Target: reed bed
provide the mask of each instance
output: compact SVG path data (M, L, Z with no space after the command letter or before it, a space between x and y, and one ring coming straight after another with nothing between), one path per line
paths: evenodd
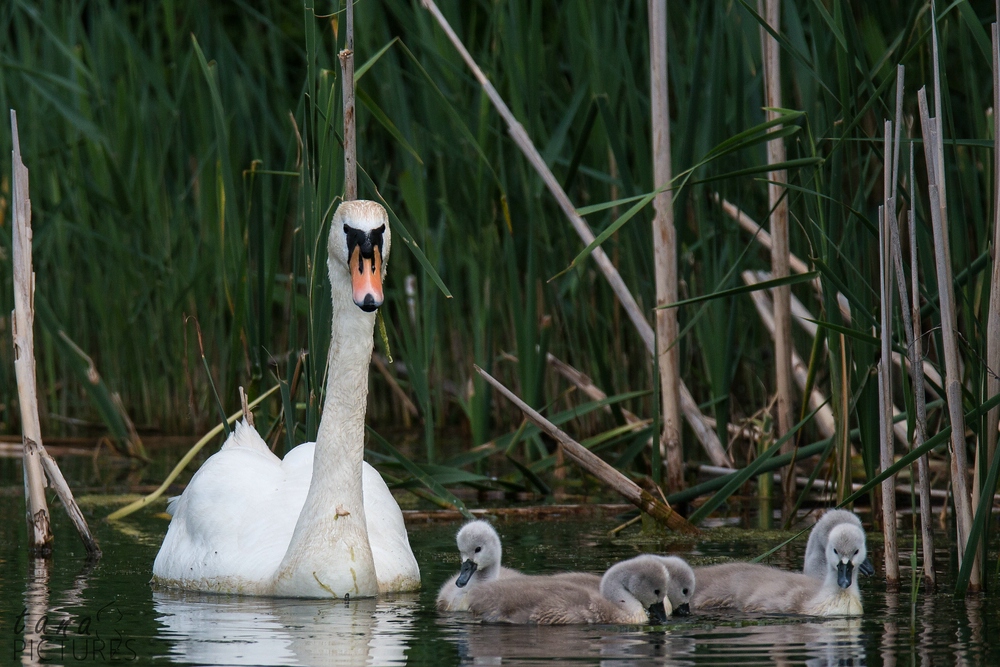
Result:
M793 462L807 489L828 481L837 500L867 500L885 477L918 490L916 463L923 454L934 490L945 489L951 461L969 460L953 479L968 482L959 529L965 585L980 586L974 571L996 484L996 381L988 344L996 188L990 3L784 1L776 31L751 2L669 2L666 25L672 185L678 280L676 352L682 381L725 452L710 459L689 424L680 430L686 488L667 496L693 523L727 506L738 512L733 495ZM149 9L110 0L76 3L41 0L0 6L0 107L17 109L23 158L31 171L37 302L46 313L37 336L39 404L44 432L71 436L91 428L138 432L202 433L218 420L211 378L227 413L237 409L239 384L254 398L278 383L281 398L264 402L257 426L280 450L315 435L330 328L324 244L330 210L344 189L340 51L344 48L343 7L333 4L171 2ZM371 457L398 483L446 505L458 486L551 494L581 488L554 444L491 390L474 369L477 364L599 456L636 480L660 479L661 383L650 349L555 201L437 22L417 1L383 0L354 6L358 196L385 202L396 237L382 313L388 346L379 337L368 414L376 431L420 432L394 447L373 436ZM655 187L652 144L647 3L442 2L440 9L595 236L650 324L658 298L651 232ZM791 424L777 424L775 350L761 288L787 288L791 296L792 386ZM764 231L746 232L779 210L786 205L791 272L774 274ZM0 346L0 421L7 432L20 428L10 346ZM781 108L766 112L761 30L779 47ZM941 93L933 96L936 148L922 135L917 90L935 85L935 62ZM940 211L952 275L937 272L933 219ZM881 309L881 283L914 303L912 323L900 320L906 303ZM695 469L706 460L735 466L729 476L700 482ZM0 170L0 225L9 229L10 172ZM10 270L0 272L0 313L13 310ZM85 352L107 389L95 394L76 350ZM898 162L884 150L886 119L893 119ZM896 369L880 392L877 369L887 353ZM918 399L910 379L915 364L927 382ZM889 229L898 224L899 257L889 257ZM783 141L786 157L768 159L768 144ZM10 265L10 234L3 234L0 260ZM907 71L897 116L898 64ZM878 208L891 198L893 209L882 226ZM880 423L880 400L897 415ZM809 498L799 489L789 511ZM950 423L966 423L950 441Z

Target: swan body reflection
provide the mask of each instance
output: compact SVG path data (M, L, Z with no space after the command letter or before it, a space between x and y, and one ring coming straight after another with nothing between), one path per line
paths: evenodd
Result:
M395 599L364 599L347 602L299 599L280 599L227 596L175 591L155 591L153 600L158 622L163 626L159 635L172 645L168 656L175 662L188 664L289 666L294 665L402 665L406 663L406 652L414 640L413 618L418 608L416 595L399 596Z

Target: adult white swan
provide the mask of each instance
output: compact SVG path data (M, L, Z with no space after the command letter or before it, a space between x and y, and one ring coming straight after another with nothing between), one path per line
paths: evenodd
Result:
M153 567L153 581L159 585L210 592L299 597L367 597L382 592L415 590L420 584L419 570L408 541L401 511L378 472L363 461L364 426L375 313L383 300L382 282L391 243L385 208L372 201L343 202L334 214L329 240L328 267L332 290L332 335L325 400L316 443L305 443L291 450L282 461L273 454L253 428L240 422L221 449L201 466L181 496L170 502L172 519Z

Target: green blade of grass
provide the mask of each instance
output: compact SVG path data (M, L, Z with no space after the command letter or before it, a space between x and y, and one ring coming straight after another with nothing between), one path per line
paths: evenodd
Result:
M842 503L837 507L849 505L865 495L874 487L914 462L923 455L943 445L947 445L951 434L951 426L949 425L927 440L920 446L911 450L892 465L881 472L868 481L857 491L853 493ZM971 423L978 419L991 408L1000 404L1000 393L965 414L966 423Z
M92 359L70 338L56 318L46 299L35 293L35 306L41 325L57 345L63 356L78 377L105 424L117 442L124 444L128 453L144 460L148 460L143 444L129 430L117 404L112 397L111 392L97 370Z
M474 515L468 510L462 501L455 496L418 465L407 457L372 428L366 425L366 430L372 438L392 454L400 465L416 479L422 483L429 491L458 511L467 519L475 519Z
M447 298L452 298L452 294L430 262L423 251L407 228L402 222L386 199L382 195L367 171L358 164L359 172L367 185L376 195L388 212L393 228L413 254L421 266L435 284Z
M547 497L551 495L551 489L532 469L526 466L513 457L511 453L507 453L506 457L517 469L542 495Z
M981 538L985 532L988 523L993 517L992 509L1000 467L1000 456L995 455L991 463L988 474L983 484L972 527L969 534L961 565L955 586L955 598L963 598L968 590L972 568L975 561Z
M689 516L689 522L696 525L730 497L734 492L748 480L758 473L759 469L780 449L783 444L793 438L804 425L809 422L822 406L824 402L780 438L749 465L732 475L721 489ZM801 455L801 448L798 455Z
M391 120L363 89L359 88L356 91L356 96L369 111L399 144L405 150L420 164L423 165L423 161L417 152L410 144Z
M658 309L666 309L675 308L717 299L763 290L767 290L785 285L792 285L810 281L816 278L819 274L814 271L801 274L796 274L781 278L769 280L715 292L656 307Z

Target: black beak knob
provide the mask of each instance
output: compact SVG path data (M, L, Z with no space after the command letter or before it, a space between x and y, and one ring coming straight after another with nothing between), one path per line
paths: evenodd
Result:
M363 311L368 312L373 312L379 307L374 298L372 294L367 294L362 304L359 304L359 306Z

